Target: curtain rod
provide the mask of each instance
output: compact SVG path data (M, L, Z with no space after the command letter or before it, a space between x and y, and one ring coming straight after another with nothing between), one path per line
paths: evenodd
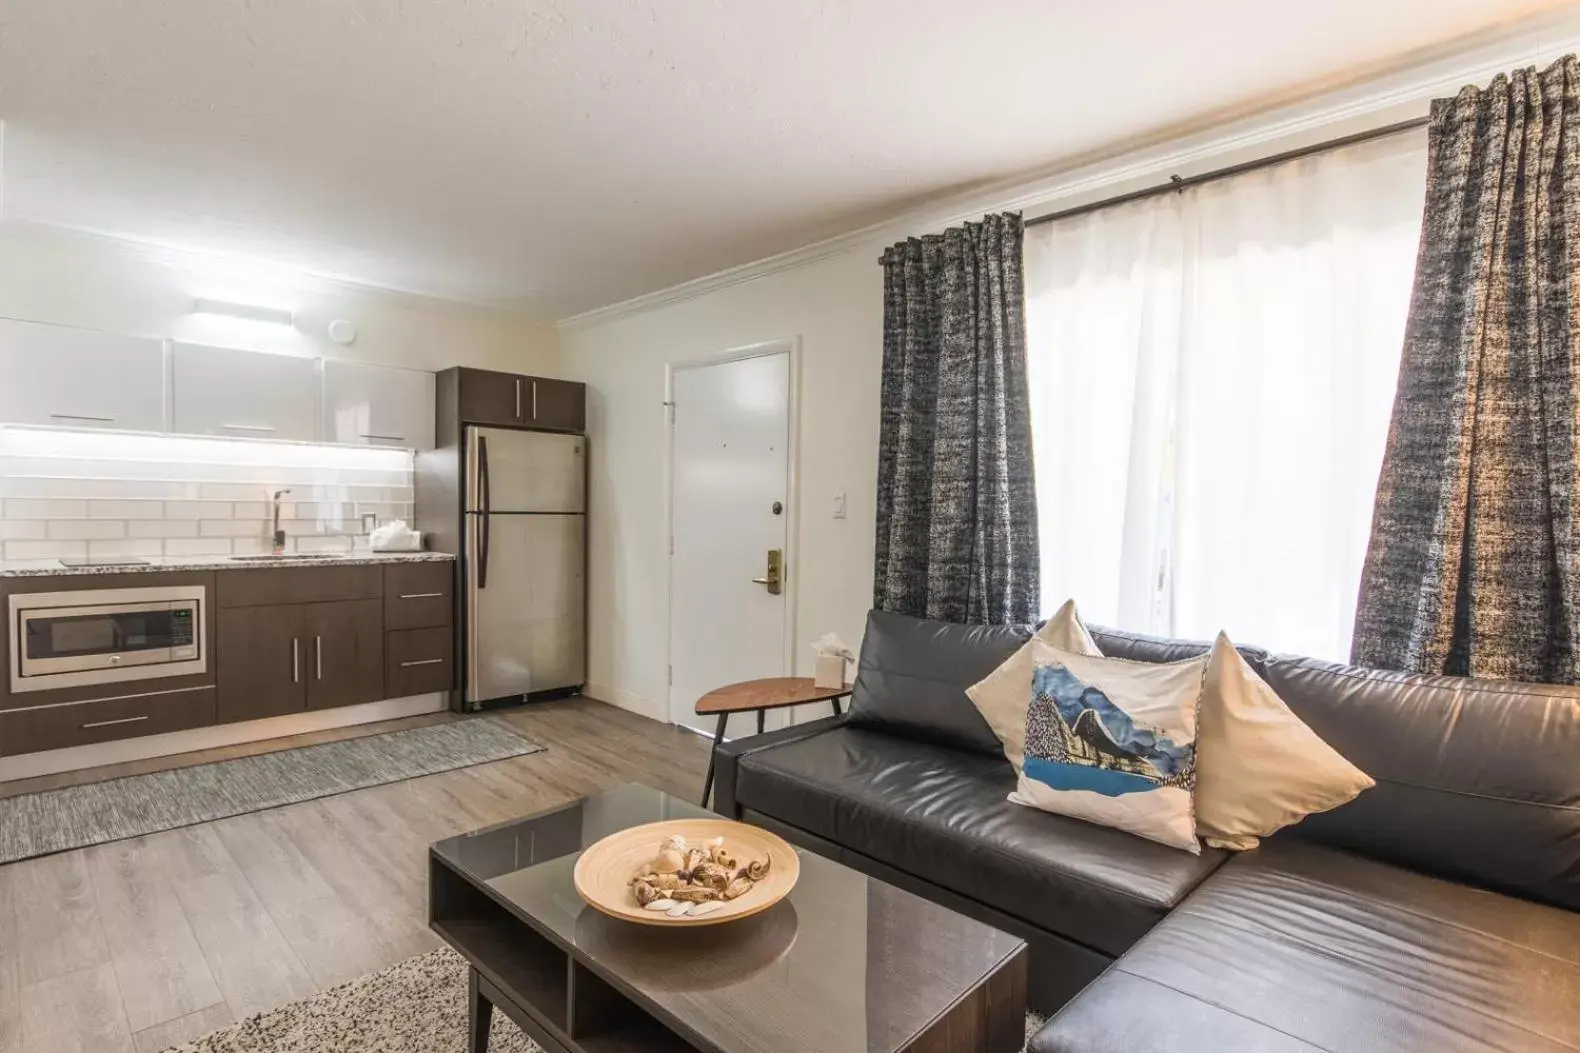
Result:
M1085 204L1038 216L1024 221L1024 227L1032 227L1171 192L1177 192L1196 186L1293 160L1421 128L1429 123L1430 117L1422 117L1350 135L1185 178L1173 175L1169 182Z

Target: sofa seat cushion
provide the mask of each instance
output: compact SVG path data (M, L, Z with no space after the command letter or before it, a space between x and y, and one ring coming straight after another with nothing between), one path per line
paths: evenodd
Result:
M1016 784L1015 770L1005 761L847 726L740 757L735 793L738 804L844 846L877 861L1113 956L1125 951L1222 862L1226 854L1209 848L1198 857L1117 831L1011 804L1005 799Z
M1283 840L1234 858L1046 1025L1029 1046L1031 1053L1252 1053L1294 1051L1336 1053L1555 1053L1580 1049L1580 914L1430 877L1320 846Z

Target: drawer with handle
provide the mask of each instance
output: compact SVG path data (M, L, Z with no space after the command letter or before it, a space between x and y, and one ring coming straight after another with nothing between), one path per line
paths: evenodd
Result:
M216 717L216 692L213 685L134 694L0 712L0 755L10 756L125 739L212 725Z
M390 698L397 698L424 693L451 690L456 685L453 659L454 639L452 630L447 627L387 632L386 636L385 659L386 689Z
M388 630L401 630L446 626L452 623L455 565L452 561L387 564L384 569L385 625Z

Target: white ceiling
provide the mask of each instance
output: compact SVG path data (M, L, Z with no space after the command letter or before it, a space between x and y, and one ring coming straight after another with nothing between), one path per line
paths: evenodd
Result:
M1252 0L563 0L0 0L0 120L5 121L4 216L84 228L180 247L239 254L367 283L557 316L621 300L875 221L929 196L1061 161L1396 59L1400 54L1561 4L1558 0L1339 0L1295 5Z

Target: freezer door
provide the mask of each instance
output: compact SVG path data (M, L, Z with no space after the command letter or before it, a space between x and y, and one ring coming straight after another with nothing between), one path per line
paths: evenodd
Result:
M466 573L467 635L466 699L469 703L579 685L585 682L586 646L584 569L585 517L576 515L496 514L468 516L469 538Z
M507 429L471 427L467 429L466 511L475 512L497 512L578 513L585 511L585 438L580 436L518 431Z

